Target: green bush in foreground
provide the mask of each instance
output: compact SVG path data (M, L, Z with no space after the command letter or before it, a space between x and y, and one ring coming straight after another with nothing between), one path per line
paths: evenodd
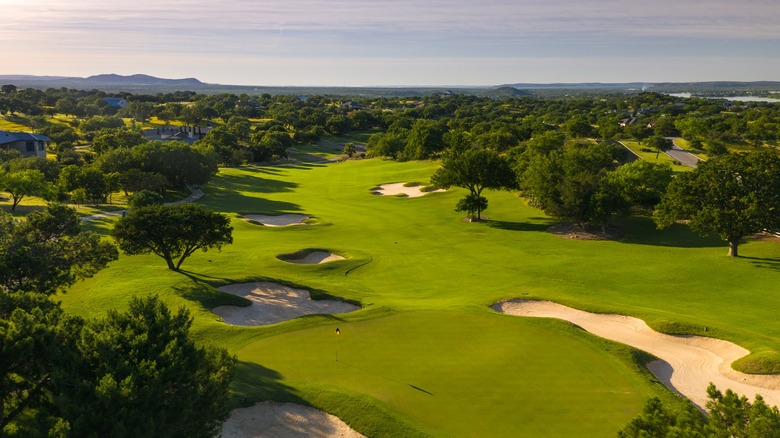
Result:
M769 407L758 394L753 404L745 397L728 390L723 394L711 383L707 390L710 401L706 404L710 415L706 418L690 403L680 412L670 412L657 397L649 399L642 413L631 421L617 436L622 438L637 437L683 437L687 438L708 437L750 437L763 438L780 437L780 412L777 407Z

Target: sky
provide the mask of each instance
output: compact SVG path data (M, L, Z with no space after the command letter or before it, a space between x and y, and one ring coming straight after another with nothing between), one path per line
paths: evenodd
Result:
M780 80L780 0L662 0L642 1L590 0L147 0L0 0L0 74L23 74L85 77L102 73L131 74L141 73L166 78L194 77L210 84L285 86L495 85L513 83L664 82Z

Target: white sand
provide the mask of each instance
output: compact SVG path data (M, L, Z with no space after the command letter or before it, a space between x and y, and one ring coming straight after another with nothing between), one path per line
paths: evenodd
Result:
M213 309L214 313L221 317L223 321L229 324L243 326L257 326L273 324L285 321L308 314L336 314L354 311L360 307L342 301L326 300L312 300L308 291L301 289L295 289L272 282L258 282L229 285L221 287L217 290L247 298L253 303L247 307L229 306L220 306Z
M379 185L377 189L374 190L375 193L385 196L393 196L401 194L405 195L408 197L420 197L432 192L443 192L446 190L439 189L429 192L425 192L421 191L422 186L405 187L403 182L398 183L392 183Z
M780 405L780 375L750 375L741 373L730 368L733 361L746 355L750 352L735 344L718 339L696 336L673 336L655 332L640 319L621 315L589 313L546 301L528 301L516 300L494 304L492 309L511 315L534 317L548 317L566 320L598 336L635 347L652 354L660 359L648 364L648 368L659 380L672 389L688 398L703 409L707 400L706 388L711 381L723 392L730 389L753 400L756 394L760 394L769 405Z
M253 438L266 437L273 438L320 437L365 438L338 418L325 412L310 407L289 403L279 403L263 402L247 408L234 409L227 421L222 425L222 438Z
M250 221L260 223L265 226L274 227L281 227L293 225L299 225L309 218L309 216L298 214L268 215L253 214L255 215L245 215L244 218Z
M342 256L335 254L323 251L315 251L308 253L305 257L298 259L290 259L282 260L290 263L305 264L320 264L345 259Z

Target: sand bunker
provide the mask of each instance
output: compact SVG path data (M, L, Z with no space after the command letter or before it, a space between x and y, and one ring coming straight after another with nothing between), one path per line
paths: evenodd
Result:
M250 221L259 223L265 226L274 227L281 227L293 225L301 225L305 220L309 219L309 216L298 214L268 215L262 215L257 214L253 215L245 215L244 218Z
M426 192L421 190L424 186L423 185L406 187L404 182L399 183L382 184L371 190L376 194L386 196L404 195L408 197L420 197L432 192L443 192L446 190L440 189Z
M320 251L317 250L313 251L288 255L282 255L278 256L279 259L286 262L300 264L320 264L345 259L342 256L325 251Z
M352 429L345 423L338 418L325 412L310 407L289 403L279 403L263 402L247 408L234 409L227 421L223 424L221 437L226 438L245 438L268 437L272 438L303 437L327 437L366 438Z
M223 321L229 324L243 326L257 326L273 324L310 314L336 314L354 311L360 307L342 301L326 300L312 300L308 291L303 289L295 289L272 282L258 282L229 285L221 287L217 290L246 298L253 303L247 307L229 306L220 306L213 309L214 313L221 317Z
M662 382L670 388L688 398L703 409L707 400L706 388L711 381L722 391L729 389L753 399L759 393L769 405L780 405L780 375L748 375L734 370L730 367L734 360L747 355L749 351L735 344L722 340L697 336L673 336L655 332L640 319L614 314L595 314L574 309L548 301L527 301L518 300L499 303L492 306L493 310L512 315L534 317L548 317L566 320L598 336L635 347L652 354L660 359L648 364L648 369Z

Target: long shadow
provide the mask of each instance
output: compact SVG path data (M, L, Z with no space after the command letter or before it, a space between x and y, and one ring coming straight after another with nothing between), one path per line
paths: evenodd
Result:
M195 274L184 271L177 271L192 280L194 283L183 283L175 285L172 288L176 294L188 300L200 303L205 309L212 309L219 306L228 305L243 307L251 306L251 301L245 298L219 291L213 286L211 282L204 280ZM230 279L217 279L211 276L210 278L227 282Z
M234 405L245 406L252 402L271 400L279 402L286 402L310 405L297 394L295 389L282 383L284 377L278 372L252 362L238 361L230 387Z
M739 257L750 261L751 264L757 267L762 268L769 269L780 272L780 258L771 258L751 257L741 256Z
M499 221L487 220L487 225L492 228L510 231L522 231L535 232L546 231L553 223L540 223L518 222Z
M273 193L290 192L299 186L297 183L255 176L250 177L235 175L228 175L222 174L214 181L218 181L218 185L226 190L235 191L249 191L263 193ZM244 170L249 173L260 173L258 170L249 168Z
M234 284L265 282L275 283L296 289L306 289L313 300L336 300L363 307L363 303L338 296L324 290L279 279L260 276L254 276L235 279L203 275L188 271L180 270L179 273L190 279L193 283L185 283L173 286L173 290L180 296L186 299L200 303L206 308L212 308L223 305L232 305L242 307L252 305L248 299L219 291L218 287ZM338 321L342 320L338 315L317 315Z
M668 228L659 231L652 219L648 217L630 217L614 222L615 226L625 235L620 240L621 243L686 248L700 248L725 247L727 243L723 242L717 235L702 236L692 231L688 226L681 224L674 224Z

